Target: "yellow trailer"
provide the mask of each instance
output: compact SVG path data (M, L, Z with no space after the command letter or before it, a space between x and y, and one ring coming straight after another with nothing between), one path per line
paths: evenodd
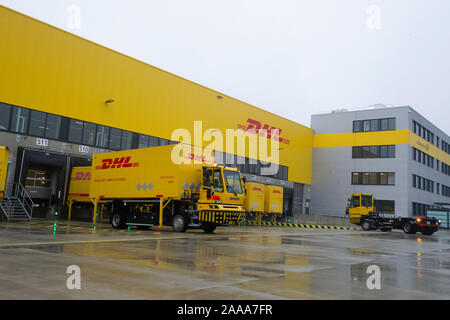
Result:
M244 205L244 210L247 214L252 215L254 214L257 219L258 215L261 222L261 216L264 212L265 198L265 186L262 184L251 182L246 182L245 185L246 189L246 193Z
M9 148L7 147L0 147L0 200L2 200L4 196L6 183L8 164L9 154Z
M270 185L266 185L265 188L265 201L264 210L266 214L273 214L275 218L275 220L277 215L281 215L283 211L283 187L276 186Z
M73 204L79 202L84 203L88 203L92 204L93 202L90 196L90 186L92 170L92 166L86 166L82 167L73 167L71 172L68 195L67 194L68 215L68 219L70 222L71 218L72 208ZM104 207L104 201L98 201L101 205L100 222L102 219Z
M139 228L148 228L154 225L170 225L177 231L183 232L188 228L201 228L206 232L213 232L217 225L238 223L243 217L243 204L244 200L243 183L240 173L237 169L219 166L202 154L202 150L198 148L191 148L191 153L182 156L182 163L178 163L171 156L179 154L179 145L164 146L97 154L93 155L90 195L94 203L94 221L96 221L96 211L99 201L106 200L112 200L113 204L112 208L111 223L115 228L122 228L128 225L133 225ZM190 161L194 163L185 163Z

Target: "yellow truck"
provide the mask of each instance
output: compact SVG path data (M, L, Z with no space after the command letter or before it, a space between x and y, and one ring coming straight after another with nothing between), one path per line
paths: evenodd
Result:
M264 210L266 214L274 215L274 219L276 219L276 217L281 215L283 211L283 187L276 186L272 185L266 185L265 188L265 199Z
M71 220L72 211L72 207L74 203L89 203L91 206L93 201L90 197L90 186L92 170L92 166L86 166L82 167L73 167L71 170L68 195L67 194L68 216L68 220ZM104 207L104 201L98 201L101 206L100 220L102 220L103 213Z
M265 197L265 186L262 184L251 182L246 182L245 185L246 192L244 204L244 211L251 217L257 217L264 213Z
M0 200L2 200L4 196L5 192L6 179L7 175L8 163L9 155L9 151L8 147L0 147Z
M172 156L177 145L164 146L98 154L93 155L90 191L90 197L94 203L94 221L96 221L97 205L102 201L108 200L112 202L111 224L115 228L123 228L127 226L136 226L141 229L146 229L156 225L168 225L178 232L183 232L188 228L201 228L208 233L213 232L217 225L238 224L244 216L243 208L244 196L243 180L238 169L219 166L202 154L202 150L198 148L192 148L190 153L183 156L183 162L179 163L173 160ZM194 163L187 163L189 159Z
M348 200L346 211L348 210L350 222L361 226L362 230L367 231L380 229L382 231L390 231L393 229L400 229L409 234L415 234L416 232L420 232L424 235L431 235L436 232L441 225L441 220L435 218L425 217L396 217L394 212L382 212L376 210L373 194L353 194Z

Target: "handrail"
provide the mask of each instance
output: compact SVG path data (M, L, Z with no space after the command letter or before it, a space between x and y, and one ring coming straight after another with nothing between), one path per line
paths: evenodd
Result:
M7 219L8 220L9 220L9 216L8 213L13 205L12 201L6 193L4 193L4 197L3 198L0 202L0 207L4 213ZM7 200L7 205L2 205L2 203L6 202Z
M23 185L19 182L17 186L16 192L17 198L21 203L24 208L29 219L30 221L32 217L32 212L34 205L34 203Z

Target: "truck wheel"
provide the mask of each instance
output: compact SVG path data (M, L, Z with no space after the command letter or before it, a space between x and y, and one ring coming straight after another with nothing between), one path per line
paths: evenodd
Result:
M431 235L436 231L432 230L426 229L422 229L421 232L423 235Z
M216 227L216 225L209 223L202 223L201 227L205 233L211 233L215 231Z
M414 234L416 233L416 229L414 225L409 222L406 222L403 226L403 231L407 234Z
M185 232L187 228L186 218L185 216L181 214L178 214L173 217L173 219L172 223L173 229L177 232Z
M127 226L125 225L125 221L124 217L121 214L116 212L116 213L113 214L111 218L111 224L114 228L119 229L123 229Z
M371 222L367 220L365 220L361 223L361 227L364 231L368 231L371 230L372 226L371 227Z

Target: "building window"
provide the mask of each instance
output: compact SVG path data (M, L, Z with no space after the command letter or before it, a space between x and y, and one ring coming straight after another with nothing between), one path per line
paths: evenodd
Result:
M356 159L357 158L395 158L395 145L388 145L384 146L357 146L352 147L352 158Z
M361 132L380 131L395 130L396 128L396 119L394 118L386 118L382 119L359 120L357 120L353 121L353 132Z
M3 103L0 103L0 130L9 130L9 125L11 113L11 106Z
M374 199L374 204L377 212L385 212L394 213L395 211L395 200L382 200Z
M83 128L83 121L72 119L70 119L69 131L69 135L68 140L71 142L80 144L82 140Z
M97 125L92 123L86 122L84 122L82 140L82 144L85 145L95 145L96 126Z
M109 127L104 126L100 125L97 125L96 132L96 146L99 147L104 148L108 148L109 144Z
M143 134L139 135L138 149L139 148L145 148L149 147L150 137L145 135L141 135Z
M115 150L120 150L121 146L121 136L122 132L120 129L112 128L111 127L110 134L110 141L109 148Z
M160 146L159 145L159 139L155 137L151 136L150 137L150 147Z
M395 172L352 172L352 184L355 185L395 185Z
M14 106L13 108L12 115L11 127L11 131L18 133L26 134L28 126L29 116L30 110L27 109Z
M123 131L122 133L121 150L127 150L131 149L132 143L132 133L128 131Z
M61 118L60 116L55 115L51 114L47 114L45 129L45 137L50 139L54 139L56 140L60 138Z
M42 112L33 110L31 111L29 129L28 134L34 136L43 137L45 133L45 128L46 114Z

